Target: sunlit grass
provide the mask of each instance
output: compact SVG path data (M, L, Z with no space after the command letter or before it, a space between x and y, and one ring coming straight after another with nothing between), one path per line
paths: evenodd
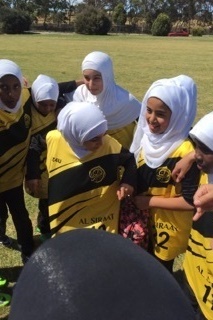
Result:
M180 38L176 37L155 37L144 35L127 35L87 36L72 34L45 34L11 35L0 35L0 57L12 59L18 63L22 69L25 76L32 82L40 72L54 77L58 81L65 81L71 79L76 79L81 77L81 63L86 54L95 50L100 50L109 54L113 58L114 66L115 78L120 85L130 90L137 98L141 100L145 92L153 81L160 78L175 76L179 74L186 74L192 77L196 82L198 86L198 118L207 111L211 111L213 84L212 78L213 70L212 58L213 48L213 36Z

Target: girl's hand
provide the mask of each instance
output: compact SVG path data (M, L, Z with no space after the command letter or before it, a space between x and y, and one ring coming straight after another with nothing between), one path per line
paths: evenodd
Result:
M178 183L184 178L186 173L188 172L192 165L195 160L195 153L196 152L192 151L177 162L172 172L172 177L174 181Z
M121 200L127 197L128 196L132 196L133 192L134 192L134 188L131 186L127 184L121 184L119 190L117 192L118 200Z
M194 204L196 208L196 213L193 218L194 221L198 220L205 212L206 211L213 211L213 184L204 184L206 185L201 185L196 192L194 196Z
M40 194L41 186L41 180L37 179L33 179L31 180L25 181L25 189L26 193L27 193L33 197L38 198L39 198Z

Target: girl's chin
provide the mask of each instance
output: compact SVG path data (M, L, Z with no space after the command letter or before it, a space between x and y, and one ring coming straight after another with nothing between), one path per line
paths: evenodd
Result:
M207 167L197 164L197 168L207 174L212 173L211 170L210 171Z
M150 132L154 134L159 134L159 129L157 128L151 128L149 127Z
M197 163L197 168L200 170L204 171L203 166Z

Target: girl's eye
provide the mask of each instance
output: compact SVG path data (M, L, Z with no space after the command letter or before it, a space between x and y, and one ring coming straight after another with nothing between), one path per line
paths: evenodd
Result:
M212 156L213 152L213 151L207 147L202 145L201 147L201 145L197 147L202 151L200 152L203 152L205 154L211 154Z
M165 114L159 113L156 115L161 118L164 118L165 116Z
M5 85L0 85L0 89L5 91L6 89L7 91L7 86Z

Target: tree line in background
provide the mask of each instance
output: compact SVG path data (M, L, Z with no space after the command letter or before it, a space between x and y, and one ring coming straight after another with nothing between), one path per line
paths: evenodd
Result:
M12 1L6 0L0 0L0 25L2 32L11 33L21 33L30 29L32 24L36 27L39 21L37 17L42 18L42 27L47 29L50 22L58 26L67 26L66 30L71 30L78 33L89 34L106 34L113 28L118 31L128 29L128 32L137 32L139 27L143 32L155 35L166 35L170 30L174 24L178 22L186 25L190 29L190 21L196 21L198 25L212 27L212 19L213 1L177 0L114 0L110 1L102 0L84 0L80 2L77 0L16 0ZM158 26L160 21L160 32L155 30Z

